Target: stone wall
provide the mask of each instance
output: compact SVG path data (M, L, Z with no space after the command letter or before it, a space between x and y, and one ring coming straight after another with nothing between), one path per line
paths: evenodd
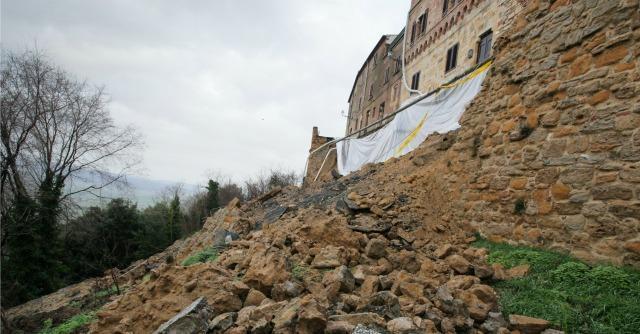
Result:
M314 180L318 174L318 183L333 179L331 171L336 167L337 162L337 158L335 149L336 145L332 144L327 146L308 157L306 173L303 180L303 185L308 185L314 183ZM311 142L310 153L317 149L335 138L320 136L317 127L313 127ZM322 166L322 170L319 175L318 172ZM322 164L327 156L324 166Z
M496 43L496 58L481 93L465 112L457 143L452 147L457 154L451 157L468 179L461 194L460 203L465 209L464 219L491 240L514 242L565 250L582 259L638 265L640 260L640 13L637 0L591 0L575 1L561 0L556 2L533 1L517 19L514 27Z

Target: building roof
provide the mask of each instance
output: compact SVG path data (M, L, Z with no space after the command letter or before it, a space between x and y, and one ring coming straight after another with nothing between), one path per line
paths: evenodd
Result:
M378 41L368 56L360 69L357 74L353 84L351 92L349 96L348 102L351 102L355 89L356 84L358 79L363 72L366 67L368 63L375 54L378 49L383 45L387 45L394 46L398 43L399 37L404 36L404 28L399 34L395 35L391 34L383 35Z

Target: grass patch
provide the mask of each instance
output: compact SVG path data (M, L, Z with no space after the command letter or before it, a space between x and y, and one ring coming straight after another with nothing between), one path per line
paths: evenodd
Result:
M295 264L292 269L291 271L293 278L298 279L296 280L302 281L306 274L308 273L309 269L308 267L303 265L297 264Z
M99 299L107 297L115 294L118 293L118 289L115 284L110 287L106 289L100 290L95 293L95 297ZM121 290L122 293L122 287L120 290Z
M481 247L489 249L488 262L499 263L508 268L527 263L531 266L530 274L522 278L499 282L493 285L500 295L500 303L504 314L518 314L547 319L568 333L637 333L640 326L640 271L635 269L605 265L590 266L565 254L527 247L499 244L480 239L474 243L474 247Z
M51 319L46 320L43 325L43 327L38 334L68 334L73 333L79 328L90 323L95 317L95 312L89 312L85 313L77 314L65 322L57 326L53 327Z
M213 248L207 248L195 254L190 256L182 262L182 266L190 266L197 263L214 262L218 257L218 251Z

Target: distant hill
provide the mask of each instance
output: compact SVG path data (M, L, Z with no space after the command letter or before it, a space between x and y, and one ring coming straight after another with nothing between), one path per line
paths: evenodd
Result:
M100 190L94 191L93 194L89 193L81 193L75 196L75 200L81 207L98 206L105 204L111 199L120 197L128 199L138 204L138 208L144 208L151 205L160 199L161 193L168 188L182 183L182 195L185 197L193 194L198 191L198 185L166 180L155 180L140 176L126 176L126 185L119 184L117 185L112 185ZM77 189L81 188L86 183L77 183L71 187Z

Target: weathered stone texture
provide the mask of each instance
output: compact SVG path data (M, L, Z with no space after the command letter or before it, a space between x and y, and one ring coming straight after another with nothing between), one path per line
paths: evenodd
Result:
M479 144L475 146L476 159L481 163L467 163L468 172L475 175L468 187L462 189L467 218L486 236L493 240L508 240L569 250L575 255L589 261L604 260L638 266L638 223L640 216L640 98L640 13L638 1L623 0L558 2L531 1L511 29L496 41L494 64L486 80L484 89L467 110L461 121L462 127L458 136ZM531 132L524 138L512 135L520 124L526 124Z

